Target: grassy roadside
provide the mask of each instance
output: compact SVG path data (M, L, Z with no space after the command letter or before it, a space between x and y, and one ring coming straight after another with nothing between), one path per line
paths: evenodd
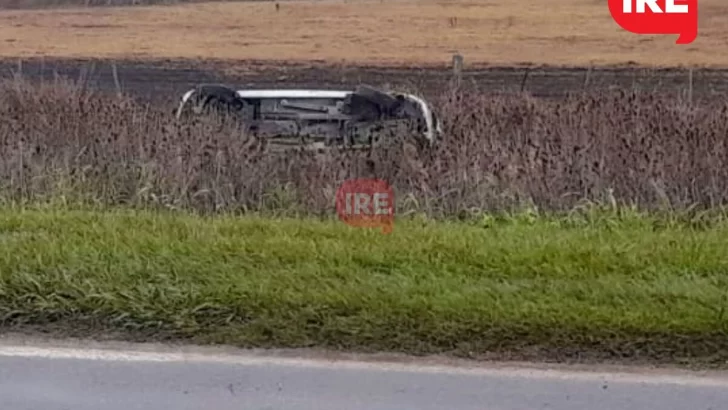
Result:
M315 347L364 351L386 351L548 359L641 359L666 362L693 361L718 363L728 358L728 287L726 245L728 222L698 229L676 224L664 224L639 216L562 220L521 217L507 220L486 220L479 224L414 221L399 221L391 235L350 228L336 221L269 219L261 217L202 217L133 211L103 212L62 210L58 208L27 210L4 208L0 214L0 324L5 331L28 328L66 332L76 336L102 336L110 332L131 340L181 339L190 341L265 347Z

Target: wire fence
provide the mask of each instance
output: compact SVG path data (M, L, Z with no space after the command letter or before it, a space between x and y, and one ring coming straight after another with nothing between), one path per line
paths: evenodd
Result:
M205 83L222 83L241 88L318 88L322 89L349 88L364 84L380 87L416 89L427 94L436 94L457 83L462 86L488 93L515 93L526 92L536 97L559 98L571 93L620 89L665 94L692 100L724 98L728 93L728 70L694 68L653 69L636 67L616 68L593 67L558 68L554 67L500 67L474 68L468 67L467 57L455 55L451 67L378 67L336 66L321 64L275 64L263 62L162 62L86 60L45 60L39 59L20 61L0 60L0 72L7 74L20 72L26 79L48 81L58 75L86 81L89 85L113 92L121 90L141 95L154 95L177 96L196 84Z
M463 56L453 55L451 75L456 83L485 90L509 93L526 92L538 97L562 97L567 94L584 91L631 90L664 94L673 94L677 97L691 100L709 98L722 98L728 94L728 70L697 68L665 68L659 69L635 67L581 67L567 68L545 67L495 68L468 70L463 61Z

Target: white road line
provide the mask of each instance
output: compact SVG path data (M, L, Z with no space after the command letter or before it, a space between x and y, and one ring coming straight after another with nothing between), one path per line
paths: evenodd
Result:
M370 362L347 360L328 360L249 355L181 353L122 350L0 345L0 357L17 357L43 359L61 359L130 362L155 362L168 363L185 362L249 366L276 366L314 368L336 370L386 371L456 375L485 376L507 378L534 379L639 384L668 384L699 387L728 387L728 377L712 377L688 374L684 375L673 375L646 373L572 371L522 368L518 367L488 367L484 365L469 367Z

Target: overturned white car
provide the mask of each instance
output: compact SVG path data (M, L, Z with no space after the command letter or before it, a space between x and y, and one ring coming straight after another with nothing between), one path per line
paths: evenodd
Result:
M236 90L220 85L200 85L185 93L176 112L178 119L191 115L199 115L222 112L234 115L247 132L289 144L303 144L314 147L371 145L380 139L385 131L405 125L421 146L433 146L442 132L439 121L430 106L421 98L411 94L385 92L366 86L351 90L270 89L264 90Z

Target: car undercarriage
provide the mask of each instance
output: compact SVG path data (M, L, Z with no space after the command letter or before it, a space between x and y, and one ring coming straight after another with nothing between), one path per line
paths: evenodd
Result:
M308 148L345 147L370 147L387 138L406 135L420 146L425 147L433 146L442 133L439 121L428 103L421 98L412 94L387 92L367 86L360 86L353 90L269 89L265 90L238 90L222 85L200 85L185 93L176 111L177 118L185 118L189 116L220 115L232 116L245 132L264 138L280 146L304 146Z

